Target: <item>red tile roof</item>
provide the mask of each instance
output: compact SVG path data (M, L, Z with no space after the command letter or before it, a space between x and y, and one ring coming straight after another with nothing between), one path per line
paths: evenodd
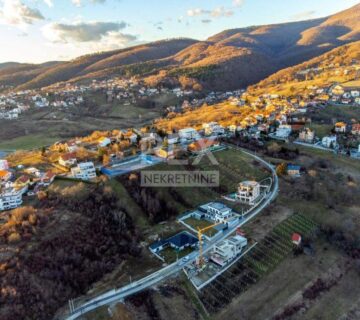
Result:
M296 243L299 243L301 240L301 235L297 233L293 233L292 237L292 241Z
M76 159L76 154L74 153L67 153L62 155L61 154L61 159L65 161L71 160L72 159Z
M20 176L16 181L16 182L21 183L27 183L30 179L28 176L24 175Z

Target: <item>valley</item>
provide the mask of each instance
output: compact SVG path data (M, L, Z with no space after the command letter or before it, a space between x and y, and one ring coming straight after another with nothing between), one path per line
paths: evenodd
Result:
M151 9L154 21L150 21L149 12L137 11L136 19L148 27L144 29L123 21L56 22L41 12L59 12L59 1L37 1L31 8L25 0L5 1L0 4L0 23L29 31L40 27L44 37L53 36L47 47L66 50L103 44L106 49L64 60L51 57L44 63L5 62L0 64L0 320L138 320L206 320L229 319L252 320L352 320L358 318L360 307L359 275L360 149L360 3L341 11L318 18L319 4L301 4L312 11L302 13L305 18L282 18L283 23L268 23L277 19L264 19L259 12L251 17L262 24L247 26L242 22L230 23L255 3L236 1L213 9L189 8L185 15L155 22L162 9ZM79 13L118 14L114 8L131 8L135 3L81 0L62 6ZM166 28L175 24L187 37L165 37L172 32ZM188 31L199 28L212 30L199 40ZM153 42L143 42L135 30L144 36L152 33ZM274 3L274 10L286 8ZM28 34L17 35L27 41Z

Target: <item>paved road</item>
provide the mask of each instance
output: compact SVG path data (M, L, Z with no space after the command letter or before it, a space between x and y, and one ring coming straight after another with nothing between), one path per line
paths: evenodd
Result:
M197 259L199 252L195 251L188 255L189 260L183 261L182 259L143 278L119 289L115 289L103 294L76 308L66 319L69 320L75 319L82 315L101 306L109 304L113 302L120 301L129 296L152 286L178 273L184 266L193 262ZM210 251L216 243L223 240L236 230L239 227L246 223L253 218L269 205L272 200L277 196L278 190L278 178L274 167L263 159L251 153L240 148L229 145L227 147L241 151L259 161L271 171L273 182L271 189L264 197L262 201L256 207L237 223L221 233L209 242L205 243L203 247L204 253Z

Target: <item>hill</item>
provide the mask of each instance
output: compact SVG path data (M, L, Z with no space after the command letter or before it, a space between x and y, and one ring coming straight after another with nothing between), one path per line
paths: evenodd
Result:
M90 74L96 71L100 71L104 74L107 74L107 70L113 67L127 65L135 62L140 63L155 59L160 59L168 55L171 55L192 44L197 41L190 39L174 39L170 40L165 40L119 50L92 54L83 56L68 62L60 64L46 70L46 72L39 74L29 81L23 83L18 89L28 89L44 87L58 82L71 80L73 78Z
M312 20L226 30L209 38L205 41L198 41L190 39L174 39L154 42L124 49L83 56L71 61L55 65L44 69L25 66L16 66L25 70L11 75L8 73L0 76L0 84L17 85L19 89L37 88L47 86L62 81L77 81L114 76L141 76L152 85L163 84L204 87L208 89L233 89L256 83L265 77L277 71L313 58L340 46L360 39L360 4L328 17Z
M334 83L344 83L355 79L360 76L360 40L352 43L338 47L326 53L295 66L284 69L268 77L249 89L255 95L259 95L266 92L276 92L285 96L306 94L308 89L312 87L326 87Z
M54 68L59 65L63 63L59 61L51 61L41 64L31 64L10 62L6 63L0 64L0 85L13 86L17 86L32 80L33 78L50 69Z
M292 67L281 70L256 84L248 88L246 96L247 102L245 106L239 107L236 102L234 105L230 100L214 105L209 106L205 105L197 109L178 114L170 117L156 120L156 128L166 131L178 130L190 126L200 129L202 124L214 121L218 122L224 126L228 126L232 124L244 126L248 125L248 120L255 119L257 114L268 115L273 111L273 107L262 108L250 106L250 102L255 102L263 95L275 94L287 97L301 97L305 100L319 88L326 88L336 83L343 83L349 86L359 85L360 71L360 40L334 49L315 58ZM281 97L277 101L273 101L277 106L286 105L287 100Z

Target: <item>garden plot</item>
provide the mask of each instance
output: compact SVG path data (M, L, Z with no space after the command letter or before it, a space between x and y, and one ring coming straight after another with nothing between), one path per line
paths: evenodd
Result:
M299 214L295 214L278 225L260 242L251 251L202 290L200 297L204 305L210 313L215 313L231 302L234 297L245 291L253 284L257 282L276 268L285 257L291 253L294 248L291 237L294 232L299 233L304 237L311 237L317 229L317 225L312 221L304 216Z

